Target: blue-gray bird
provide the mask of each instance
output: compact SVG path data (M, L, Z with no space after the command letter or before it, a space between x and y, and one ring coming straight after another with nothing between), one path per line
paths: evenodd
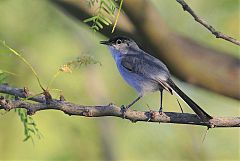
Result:
M171 78L170 73L168 69L164 63L140 49L136 43L131 39L127 37L123 36L117 36L110 39L106 41L101 41L100 43L108 46L115 61L118 69L121 75L127 83L135 89L138 93L138 97L131 103L124 108L128 109L135 103L146 93L151 92L160 91L160 107L159 112L162 113L162 108L163 90L169 91L172 95L174 92L183 99L202 120L208 120L213 118L208 114L201 108L190 98L175 85Z

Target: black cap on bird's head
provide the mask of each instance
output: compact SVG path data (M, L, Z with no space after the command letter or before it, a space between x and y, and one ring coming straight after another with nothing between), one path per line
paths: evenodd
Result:
M119 53L123 54L128 52L128 51L132 49L137 49L135 50L139 49L138 45L131 39L125 36L116 36L114 37L113 37L106 41L100 41L100 43L106 45L112 50L118 51Z
M129 38L125 36L115 36L106 41L100 41L100 44L109 45L117 45L118 43L118 45L122 43L128 43L132 41L134 41Z

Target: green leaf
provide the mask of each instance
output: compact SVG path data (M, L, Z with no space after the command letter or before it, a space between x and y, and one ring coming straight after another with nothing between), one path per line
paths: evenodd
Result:
M99 20L104 24L108 26L109 24L113 24L112 23L109 19L107 20L106 21L107 18L99 16Z
M108 10L113 13L111 14L114 14L114 12L112 12L112 10L111 5L108 5L105 1L101 1L100 6L100 8L102 8L105 6L107 9ZM101 6L102 6L103 7L101 7Z
M29 135L22 141L26 142L31 136Z
M5 74L6 73L0 73L0 84L3 83L4 83L4 82L7 77Z
M114 0L100 0L100 3L98 3L99 7L96 10L96 15L92 17L86 19L82 22L88 23L86 22L92 22L91 30L92 29L96 32L103 28L104 25L108 26L108 25L112 24L111 20L108 18L109 16L113 17L116 15L114 15L116 8L116 4ZM88 1L90 5L93 5L92 1L93 2L95 3L99 1L97 0Z
M99 28L99 27L95 25L94 24L91 28L94 30L97 30L98 32Z
M16 111L18 114L22 123L24 128L24 132L25 138L23 141L26 141L30 138L33 142L33 135L37 136L39 139L40 137L41 136L39 131L33 119L31 118L33 117L28 116L25 109L17 109Z
M102 8L107 14L112 16L113 17L114 17L114 13L113 15L112 12L107 9L105 9L107 8L103 6Z
M35 134L35 131L34 130L29 128L28 131L31 132Z
M97 21L96 22L95 21L96 25L102 29L103 29L103 28L102 24Z
M107 0L110 4L113 8L114 6L114 11L116 7L115 8L116 5L113 0Z
M98 16L94 16L89 18L88 18L83 21L85 23L92 21L96 21L94 20L98 18Z
M111 20L109 18L105 17L104 19L110 24L112 24Z
M89 0L88 2L90 7L94 6L95 0Z

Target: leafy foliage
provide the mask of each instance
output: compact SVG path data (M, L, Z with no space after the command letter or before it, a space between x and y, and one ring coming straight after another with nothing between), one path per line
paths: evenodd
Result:
M54 74L47 87L48 90L49 88L57 77L58 77L61 72L66 73L73 73L71 72L75 69L79 69L81 66L86 65L84 66L91 64L97 64L101 65L101 63L93 58L93 57L85 55L78 57L74 60L68 62L60 67L58 71Z
M35 122L34 121L31 116L28 116L25 109L17 109L15 110L20 118L21 122L23 123L25 139L22 141L26 141L30 139L32 140L33 143L33 135L36 135L39 139L41 135L37 127ZM9 50L27 65L31 70L34 74L37 79L40 86L42 87L38 76L34 69L28 61L20 54L12 48L9 46L3 41L2 42L3 46L7 48ZM0 84L5 83L6 77L7 79L7 74L16 75L16 74L7 71L1 70L0 71ZM10 99L14 99L13 96L9 95L5 95L5 98Z
M37 136L40 140L41 136L41 135L37 126L32 117L28 115L27 114L25 109L17 108L15 110L20 118L24 128L24 133L25 137L23 141L27 141L27 140L31 139L34 144L33 136ZM84 56L79 57L72 61L68 62L60 68L59 69L57 73L53 76L47 87L47 90L60 73L63 72L67 73L72 72L72 70L77 68L77 69L84 65L95 64L100 64L101 66L101 63L93 58L94 57L84 55ZM40 87L45 91L45 90L42 85L39 77L32 65L18 52L5 43L5 41L1 41L3 46L10 51L12 52L10 53L16 56L28 66L36 78ZM17 75L8 71L0 70L0 84L4 83L6 78L6 74ZM98 20L104 21L104 17L103 19L100 13L96 22L97 25L99 23ZM13 96L7 95L4 96L8 99L14 99ZM104 4L106 3L102 3L102 7Z
M96 11L96 15L95 13L94 16L93 16L84 20L83 22L87 23L91 23L91 27L93 30L94 31L100 31L98 30L103 29L103 25L110 26L108 25L112 24L111 19L110 21L109 16L114 17L114 14L116 9L116 5L114 1L112 0L89 0L88 2L90 7L93 7L97 2L99 5L99 6Z
M24 133L25 137L23 141L26 141L30 139L31 139L33 143L34 142L33 139L33 135L36 135L39 139L40 137L41 136L39 131L37 127L35 122L34 121L31 116L28 116L25 109L15 109L15 110L20 118L21 121L23 125L24 129ZM5 83L6 77L7 79L7 73L2 70L0 70L0 84ZM5 98L8 99L13 99L13 96L9 95L5 95Z
M27 140L31 139L34 144L33 135L38 137L39 139L41 138L41 134L35 122L32 117L27 115L26 110L24 109L19 108L19 109L14 110L17 112L20 119L23 125L24 129L24 133L25 137L23 141L27 141Z
M101 63L93 58L93 57L85 55L81 56L76 58L76 59L66 63L65 66L67 66L71 69L79 69L81 66L86 65L84 66L91 64L97 64L101 65ZM61 70L64 68L59 69Z
M20 118L22 123L23 123L24 128L24 132L25 138L23 141L28 141L26 140L31 139L33 143L33 137L31 136L35 135L39 137L37 138L40 138L40 133L34 121L31 116L28 116L25 109L16 109L15 111L17 112ZM5 81L7 77L7 76L1 69L0 72L0 84L5 83ZM13 100L13 96L9 95L5 95L5 98L9 99L12 98Z
M31 116L27 115L26 111L25 109L17 108L15 110L20 118L24 128L24 133L25 137L23 141L27 141L27 140L31 139L34 144L33 136L37 136L40 140L41 136L41 134L36 124ZM47 88L49 87L61 72L67 73L71 73L73 69L77 69L84 65L95 64L100 64L101 66L101 63L93 58L93 57L85 55L81 56L76 58L76 59L66 63L67 64L64 64L52 78ZM34 74L38 81L39 85L43 88L40 82L40 80L36 72L29 62L19 53L14 50L14 49L10 47L3 41L3 45L8 49L15 55L23 61L31 70ZM6 74L9 74L16 75L16 74L6 71L0 70L0 84L4 83L6 78ZM13 96L9 95L6 95L4 96L8 99L14 99Z
M4 83L5 79L6 79L6 75L1 69L0 72L0 84Z

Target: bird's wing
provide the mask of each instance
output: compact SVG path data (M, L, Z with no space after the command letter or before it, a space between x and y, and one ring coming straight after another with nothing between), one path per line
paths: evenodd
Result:
M169 71L168 70L166 66L159 60L145 53L141 53L143 54L128 54L122 55L121 60L121 65L129 72L134 73L146 78L146 79L150 79L156 81L165 89L172 93L172 91L168 84L167 85L167 81L170 77Z

